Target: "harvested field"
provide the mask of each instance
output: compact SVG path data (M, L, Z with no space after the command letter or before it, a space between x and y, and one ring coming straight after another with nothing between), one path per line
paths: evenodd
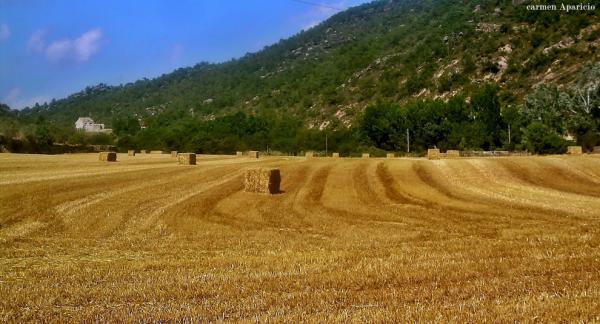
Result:
M130 156L119 154L118 163L101 163L95 153L57 156L0 154L0 297L1 322L49 321L62 322L184 320L195 322L239 321L404 322L410 321L461 322L502 321L587 322L600 321L600 155L529 157L467 158L451 160L403 159L310 159L289 157L239 158L235 156L201 156L195 169L179 167L168 154ZM263 167L281 169L281 194L261 195L244 192L244 170Z

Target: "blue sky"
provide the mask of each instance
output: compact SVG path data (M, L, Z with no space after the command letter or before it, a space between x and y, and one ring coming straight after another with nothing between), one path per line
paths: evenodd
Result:
M116 85L133 81L145 77L152 78L180 67L189 66L202 61L221 62L253 52L314 25L336 13L335 8L346 8L370 1L366 0L181 0L174 1L160 0L106 0L102 1L50 0L0 0L0 101L18 109L69 95L87 86L102 83ZM312 5L308 3L318 3L324 6Z

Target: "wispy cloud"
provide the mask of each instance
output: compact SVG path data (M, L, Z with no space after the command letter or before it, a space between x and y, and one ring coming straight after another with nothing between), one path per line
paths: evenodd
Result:
M4 24L0 24L0 40L5 40L9 39L11 35L11 31L7 24L3 23Z
M49 96L37 96L26 98L28 97L22 97L20 88L12 88L3 98L3 102L9 105L13 109L22 109L26 107L33 107L36 103L41 104L48 102L51 100Z
M73 59L78 62L87 62L92 56L98 52L103 38L103 34L101 30L97 28L88 31L73 39L68 38L59 40L55 40L46 45L45 39L48 31L43 29L34 32L31 36L28 43L28 49L34 51L44 53L49 61L56 62L64 60Z

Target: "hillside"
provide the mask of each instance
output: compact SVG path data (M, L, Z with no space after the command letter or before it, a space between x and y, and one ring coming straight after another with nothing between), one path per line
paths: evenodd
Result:
M570 108L577 101L582 68L599 61L600 25L597 10L568 12L558 11L531 11L520 1L429 1L396 0L373 2L341 12L317 26L255 53L221 64L200 63L153 79L115 86L100 84L49 104L23 110L18 114L23 123L45 125L59 142L81 142L82 138L69 133L77 117L89 115L117 131L116 138L94 138L96 144L118 143L122 147L148 147L218 153L255 148L295 152L310 149L324 150L324 135L318 131L329 132L335 150L350 152L360 147L403 151L406 139L391 136L390 143L382 142L363 128L372 126L361 124L366 108L383 104L401 106L403 122L397 122L395 131L403 135L409 127L420 141L414 148L418 151L432 146L467 149L529 149L537 151L561 151L566 145L561 136L592 148L600 141L600 121L584 126L570 123L572 116L580 119L600 118L585 101L586 115L573 116ZM524 102L549 104L548 100L523 100L537 85L550 85L552 94L568 89L571 102L562 106L550 122L543 121L545 134L536 147L523 129L542 118L539 105L522 109ZM405 107L436 99L447 103L452 97L464 112L456 115L451 128L470 129L468 133L443 131L431 123L452 119L443 107L409 116ZM479 108L472 105L469 99L478 92L494 98L481 98ZM509 136L505 130L512 125L514 130ZM497 116L481 116L491 111ZM481 136L494 137L482 141ZM595 82L594 92L600 89ZM490 84L496 88L485 90Z
M58 123L72 123L75 118L88 113L109 124L113 115L135 115L143 120L157 114L174 113L207 118L240 110L250 112L273 107L278 112L298 116L310 126L330 127L349 126L357 115L368 105L378 101L402 102L414 97L425 98L447 98L455 93L468 92L476 85L484 81L498 82L504 92L502 98L507 103L518 101L533 85L542 82L565 84L572 82L576 73L585 63L597 60L600 25L596 11L574 13L527 11L525 5L515 5L510 1L399 1L378 1L345 11L309 30L237 60L221 64L201 63L193 67L180 69L152 80L143 80L120 86L94 86L43 107L24 111L24 116L41 114Z

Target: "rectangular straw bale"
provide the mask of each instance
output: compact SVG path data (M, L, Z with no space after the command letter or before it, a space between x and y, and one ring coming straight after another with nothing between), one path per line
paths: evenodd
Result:
M178 156L178 163L181 165L196 165L196 154L194 153L179 153Z
M568 146L567 154L572 155L579 155L583 154L582 147L580 146Z
M340 157L339 153L335 152L337 153L332 153L332 157L335 158L339 158Z
M305 157L308 158L313 158L314 156L314 152L312 151L308 151L305 153Z
M114 152L100 152L99 156L99 160L101 161L112 162L116 162L117 160L117 154Z
M428 149L428 155L427 155L429 160L435 160L440 159L440 150L438 149Z
M259 158L259 152L257 151L249 151L248 153L248 157L253 158Z
M177 157L178 155L178 151L171 151L171 157Z
M395 158L395 154L393 153L387 153L386 157L389 158Z
M460 151L456 150L447 150L446 155L446 157L450 159L455 158L459 158L460 156Z
M135 156L136 153L135 150L128 150L128 156Z
M362 156L362 158L370 158L370 153L363 153Z
M149 153L151 154L162 154L165 152L158 150L154 150Z
M275 194L280 192L280 185L281 179L280 170L276 168L254 168L246 171L245 176L245 191L247 192L269 194Z
M148 154L148 150L141 150L140 153L143 154Z
M243 152L241 151L237 151L236 154L237 157L242 157L243 156Z
M595 146L593 149L593 153L596 154L600 154L600 146Z

